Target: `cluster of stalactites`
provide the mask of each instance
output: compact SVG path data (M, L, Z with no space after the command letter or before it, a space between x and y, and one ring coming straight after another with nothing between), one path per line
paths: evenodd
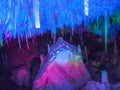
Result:
M82 24L82 21L84 21L86 26L87 25L88 25L91 20L91 19L98 18L102 15L106 17L104 13L107 11L109 13L106 15L111 15L112 13L117 7L119 3L118 2L120 1L116 0L110 1L104 0L101 2L98 0L50 0L26 0L12 0L6 1L2 0L0 3L0 15L1 21L0 19L0 24L5 24L7 25L2 26L1 31L2 29L2 33L7 33L9 32L9 36L16 38L18 38L19 46L20 44L20 38L24 36L26 37L26 42L27 40L27 38L31 37L34 35L38 34L42 34L47 30L51 30L52 32L52 34L56 34L56 28L58 27L63 29L65 25L71 27L72 33L74 30L76 25L78 26ZM8 22L7 24L5 23ZM4 11L3 9L4 7ZM4 34L6 35L8 34Z

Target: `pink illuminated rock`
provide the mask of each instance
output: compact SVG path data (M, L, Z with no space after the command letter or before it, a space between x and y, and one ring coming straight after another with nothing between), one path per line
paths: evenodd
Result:
M22 68L17 69L12 72L12 77L11 78L18 86L22 86L29 87L30 83L29 79L30 80L29 70L25 69L27 68L22 67Z
M69 44L62 39L60 38L56 43L51 49L48 56L46 57L46 61L42 65L40 70L34 81L33 90L77 90L85 84L89 77L89 75L86 69L84 64L81 59L81 55L78 53L77 48Z

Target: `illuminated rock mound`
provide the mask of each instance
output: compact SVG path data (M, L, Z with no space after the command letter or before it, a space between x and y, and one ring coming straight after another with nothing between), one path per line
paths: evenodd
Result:
M49 53L44 62L41 66L41 68L39 72L34 81L33 88L33 90L77 90L85 84L88 79L89 75L81 58L82 57L80 53L79 54L77 48L71 45L65 41L61 38L59 38L59 39L56 43L56 44L52 46L51 51L50 49Z
M24 67L22 67L17 69L16 69L12 71L12 76L11 77L12 81L16 83L16 85L21 86L29 87L30 84L29 79L30 79L29 70Z

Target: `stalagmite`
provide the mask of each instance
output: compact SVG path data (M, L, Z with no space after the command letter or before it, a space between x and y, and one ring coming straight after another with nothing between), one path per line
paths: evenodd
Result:
M51 49L50 45L48 43L48 53L50 53Z
M63 40L63 38L59 38L57 42L52 46L52 48L45 59L45 61L42 65L34 81L33 88L33 90L65 90L79 90L80 86L81 88L89 78L89 73L88 73L84 64L81 58L81 56L78 52L77 48L74 46L70 44Z
M106 70L102 70L101 76L102 78L101 77L102 81L101 79L102 83L103 84L105 85L105 90L110 90L110 84L108 78L107 71ZM103 90L102 88L101 90Z

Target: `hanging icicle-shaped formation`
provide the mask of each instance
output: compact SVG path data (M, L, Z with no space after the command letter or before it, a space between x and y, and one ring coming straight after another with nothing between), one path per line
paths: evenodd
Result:
M25 16L27 16L28 20L28 24L31 24L26 26L29 27L29 30L27 30L33 34L32 29L37 28L40 28L41 31L50 30L52 30L53 33L56 33L56 27L61 27L61 28L65 25L71 26L72 30L74 30L75 25L81 25L82 20L84 20L87 18L84 16L88 16L90 18L88 19L97 18L101 15L104 15L104 11L106 7L110 15L111 15L114 10L115 10L117 6L116 6L119 1L117 0L113 0L109 1L105 0L101 0L103 1L101 3L100 0L50 0L33 0L35 1L29 0L24 0L26 1L20 0L13 0L15 1L9 0L9 2L1 0L2 4L5 4L5 6L4 6L0 8L3 14L0 14L0 17L4 17L4 21L5 20L9 12L11 15L11 25L14 25L14 29L13 27L12 29L17 32L14 32L16 35L18 31L18 27L26 29L20 24L27 24L23 22L25 21ZM5 11L3 12L2 8L3 9L4 7ZM7 4L8 4L10 5L7 6ZM30 30L31 28L31 31L29 31ZM0 6L2 6L1 4Z
M84 4L83 0L81 0L81 2L78 0L52 0L53 1L45 0L44 2L41 0L39 1L41 1L40 4L41 2L40 10L41 26L40 30L44 31L45 30L52 30L52 35L54 40L53 43L55 43L56 39L56 30L57 26L59 28L63 28L65 26L70 26L73 33L75 26L76 25L80 25L83 19L81 18L85 18L82 16L86 15L84 13ZM67 32L69 32L68 30Z
M9 32L12 37L17 38L18 36L19 47L21 47L21 42L20 44L21 37L25 36L26 38L27 47L29 47L28 42L28 38L33 36L34 35L39 34L43 34L46 30L50 30L52 31L52 35L54 39L54 43L56 40L56 28L64 28L64 26L70 26L72 31L73 32L76 25L80 26L83 20L85 23L85 25L87 25L86 22L89 21L91 21L97 18L97 20L99 20L99 16L103 15L103 16L105 15L105 23L108 21L106 20L107 16L104 14L104 10L107 10L108 14L106 15L112 15L113 11L119 8L120 1L118 0L76 0L34 0L10 0L8 1L4 0L0 0L0 25L2 25L9 20L8 16L9 17L11 18L9 23L10 24L3 28L1 28L0 34L2 37L2 33L5 32ZM105 41L107 42L107 37ZM91 22L87 23L89 24ZM35 28L40 28L38 29Z
M39 10L40 6L40 2L38 0L34 0L33 3L33 10L35 21L35 26L36 28L40 28L40 16L39 12L41 12Z
M47 29L51 29L53 33L56 33L56 27L60 27L61 29L64 25L68 26L72 26L71 27L74 32L74 28L76 24L79 24L80 25L82 21L81 17L82 18L83 18L84 12L84 4L83 0L79 1L80 0L68 0L70 1L66 0L51 0L53 1L45 0L44 2L41 0L40 0L41 5L40 10L41 8L40 12L41 10L40 14L41 22L41 29L45 30Z
M88 2L90 1L88 0L84 0L84 12L87 17L88 15L88 10L89 12L88 7L89 9L88 5L89 6Z
M16 31L15 34L17 34L17 27L18 29L19 25L18 23L22 23L24 24L25 17L26 15L28 19L28 23L32 25L28 26L30 25L27 26L31 29L36 28L40 28L41 31L50 30L54 33L56 32L56 27L61 27L61 29L64 25L68 25L71 26L72 30L74 30L75 25L81 25L82 20L85 20L85 15L89 17L89 19L94 18L98 18L100 15L104 15L103 10L107 7L108 12L109 10L109 14L113 14L111 13L116 9L115 5L116 7L118 0L110 1L103 0L101 3L99 0L50 0L52 1L46 0L33 0L35 1L29 0L24 1L22 0L14 0L16 1L9 0L9 2L5 1L7 2L4 1L4 5L5 3L9 3L8 8L7 5L5 9L5 13L8 13L8 9L10 9L12 15L11 16L12 18L11 23L14 24L14 28L11 29L14 29ZM4 17L3 16L2 13L0 16ZM88 14L89 11L89 16ZM35 28L34 26L35 23ZM98 17L96 17L97 15Z
M105 36L104 34L105 40L105 51L107 51L107 44L108 32L108 12L106 10L105 12L104 15L105 13L104 18L105 24L104 24Z

